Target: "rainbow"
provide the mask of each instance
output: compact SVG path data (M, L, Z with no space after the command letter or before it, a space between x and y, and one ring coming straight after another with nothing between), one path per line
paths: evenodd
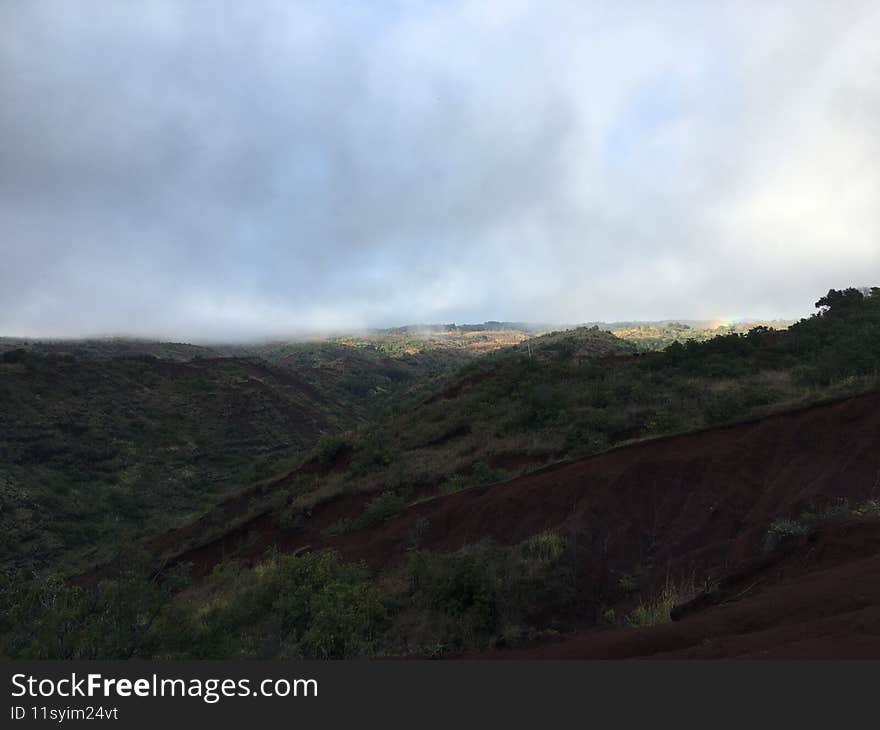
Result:
M721 327L731 327L746 321L746 318L740 317L730 317L721 319L710 320L708 324L708 329L717 329Z

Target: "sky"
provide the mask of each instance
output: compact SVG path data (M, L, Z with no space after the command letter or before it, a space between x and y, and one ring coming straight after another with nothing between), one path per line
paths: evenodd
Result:
M193 341L238 340L415 323L503 320L563 323L594 321L802 317L830 287L880 285L880 6L876 1L776 2L496 0L229 1L6 0L0 4L0 336L54 337L123 334Z

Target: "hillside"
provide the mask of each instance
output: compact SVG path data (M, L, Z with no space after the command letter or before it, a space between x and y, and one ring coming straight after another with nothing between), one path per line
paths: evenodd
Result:
M635 345L593 327L550 333L475 359L456 370L414 380L388 400L386 409L343 434L338 427L288 468L232 491L198 518L150 536L109 562L100 560L72 584L53 574L6 576L7 619L0 629L15 656L322 657L394 654L440 655L508 648L543 656L608 656L697 651L690 638L719 615L772 631L787 631L783 613L750 616L748 606L778 599L803 614L804 631L828 621L838 627L855 605L839 600L810 608L808 584L822 597L871 573L874 522L878 519L878 373L880 369L880 291L832 291L817 302L818 313L781 332L763 327L641 354ZM789 650L789 640L737 645L723 620L712 629L718 656ZM30 638L17 635L13 616L22 609L40 616ZM53 636L58 620L71 628L62 647ZM106 623L121 612L133 618L129 627ZM799 648L828 656L828 643ZM661 627L676 616L681 631Z
M0 525L5 538L0 556L3 566L51 560L94 559L111 543L126 539L142 527L182 522L207 508L220 495L275 469L299 452L312 446L322 433L351 425L324 395L303 379L255 360L235 359L161 360L150 357L90 359L8 351L0 365L0 482L4 496Z
M354 513L341 514L333 530L344 531L360 518L359 512L370 499L380 493L390 509L398 509L407 502L499 480L565 455L565 432L552 435L553 424L541 417L533 422L531 410L522 415L510 410L522 407L523 392L530 409L532 389L542 398L544 390L538 378L568 374L570 366L582 370L609 358L632 357L634 347L608 333L588 328L545 335L485 356L436 381L431 379L416 382L385 415L360 425L356 430L323 438L300 467L243 491L229 499L234 508L221 504L215 514L162 541L163 554L175 552L182 540L191 545L215 538L224 523L233 534L242 520L271 513L277 523L298 523L318 505L341 496L350 502ZM555 385L563 388L565 379Z
M598 326L611 332L616 336L631 342L643 351L659 351L674 343L685 343L691 341L706 341L715 337L733 334L747 334L750 330L760 327L777 330L786 329L795 322L786 320L745 320L740 322L730 323L704 322L646 322L616 323Z
M428 497L503 480L555 462L601 453L609 448L658 436L704 429L869 389L876 383L879 347L874 299L865 299L864 315L830 310L782 332L764 328L671 346L662 352L640 354L634 344L592 327L543 335L477 359L442 379L409 390L396 408L350 433L325 440L311 456L308 469L292 472L268 492L280 522L297 521L320 504L339 495L349 495L355 504L363 503L366 495L382 495L388 509ZM362 517L358 513L340 515L335 530L344 531ZM251 501L250 511L266 511L259 498Z
M767 527L776 519L845 499L858 504L880 497L880 452L874 448L880 435L880 396L873 393L731 426L653 440L614 449L597 456L543 468L514 479L419 501L379 525L342 534L322 532L339 513L358 500L343 499L311 512L309 521L285 528L260 519L252 522L253 540L238 532L239 546L247 546L241 557L257 558L270 543L290 552L302 547L324 545L340 550L344 557L382 568L398 563L410 545L409 534L416 523L424 521L418 546L434 550L452 551L484 539L512 545L544 531L588 535L591 542L602 542L603 567L613 575L631 573L639 565L645 587L654 588L669 576L681 579L714 566L732 564L760 549ZM230 539L224 549L216 543L180 556L206 573L215 563L212 557L231 552L235 545ZM660 568L656 576L645 570L650 564ZM596 567L585 563L581 565L589 573Z
M202 578L172 600L123 571L117 578L126 611L159 610L160 620L147 635L107 634L104 652L118 656L122 645L157 656L338 656L363 653L440 654L494 646L493 658L542 657L737 656L821 657L872 656L877 615L875 589L880 530L877 477L880 472L880 399L874 393L730 427L636 444L501 483L421 502L380 523L337 536L300 526L266 535L270 523L254 522L257 532L239 542L187 554ZM66 652L92 652L84 638L104 621L102 612L80 614L76 596L90 593L63 595L70 627ZM5 590L26 611L28 588L12 582ZM56 619L37 609L36 632L50 631ZM240 559L256 560L255 571L227 559L235 546ZM177 571L166 569L165 587L179 585ZM24 646L6 623L7 646ZM312 518L327 526L336 515L316 512ZM60 589L45 584L32 598ZM263 553L273 543L287 555Z
M0 567L79 563L106 559L120 542L193 520L228 493L291 466L323 436L345 431L389 407L401 394L417 383L428 382L485 351L485 343L470 348L467 342L423 342L422 350L388 352L371 342L342 344L334 341L275 343L245 346L216 345L211 347L120 338L81 340L28 340L0 338L0 485L0 527L7 538L0 549ZM504 341L508 334L482 330L476 335L488 341Z
M160 342L141 339L121 338L67 339L29 339L0 337L0 356L13 351L21 351L31 354L82 360L102 360L123 357L151 357L170 360L185 361L200 357L204 358L217 357L221 354L213 348L185 343Z

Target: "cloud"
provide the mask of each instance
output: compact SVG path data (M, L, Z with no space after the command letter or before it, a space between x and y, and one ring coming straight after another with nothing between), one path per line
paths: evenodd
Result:
M87 8L40 0L0 7L0 333L42 336L126 333L194 340L273 336L317 329L493 319L572 322L602 319L800 315L830 286L877 283L880 272L880 157L880 13L874 3L606 3L450 2L322 3L94 2Z

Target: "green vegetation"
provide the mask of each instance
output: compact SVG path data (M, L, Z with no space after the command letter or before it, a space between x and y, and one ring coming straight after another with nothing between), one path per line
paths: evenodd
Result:
M503 454L515 454L518 459L541 463L557 457L565 448L565 421L569 414L566 407L576 375L602 357L633 353L633 347L611 335L594 328L545 335L532 340L529 347L518 345L485 356L464 367L433 388L417 387L388 414L358 428L347 437L352 446L351 461L346 470L321 480L319 502L343 491L360 492L394 491L398 493L450 492L506 478L512 471L504 462ZM310 508L315 502L306 502L303 507Z
M557 534L540 534L512 548L483 543L447 555L415 550L389 580L376 581L366 566L342 562L332 550L293 556L273 554L250 570L233 561L219 565L204 582L171 596L187 584L183 576L170 576L164 581L143 579L141 570L118 567L116 575L91 588L74 587L55 576L3 578L0 595L0 658L108 658L117 657L201 658L240 657L327 658L475 649L535 636L534 621L543 614L571 610L575 596L570 560L565 543Z
M193 520L230 493L295 468L312 446L321 467L330 467L347 457L352 447L342 433L364 422L415 383L426 383L463 361L461 352L438 350L396 361L372 350L325 343L301 343L213 349L185 345L122 340L39 342L0 339L0 528L7 539L0 544L0 569L51 564L63 570L110 559L114 541L137 540ZM385 467L387 455L381 454L369 468Z
M526 330L394 331L328 342L275 344L194 352L176 345L131 354L124 343L43 346L0 343L0 532L0 654L11 657L335 657L448 653L516 643L590 619L644 626L663 623L686 592L668 588L633 608L644 575L610 566L601 584L585 589L575 578L575 549L557 533L541 534L512 547L483 542L446 554L422 549L427 522L413 525L404 562L378 575L331 552L267 556L251 568L229 559L205 579L189 584L184 573L156 573L158 558L227 533L231 526L257 516L296 530L316 505L346 493L367 506L324 529L324 538L392 520L408 503L502 480L565 459L591 455L628 442L728 423L877 388L880 369L880 289L831 292L817 302L818 313L783 330L760 327L708 337L676 324L619 337L591 326L530 337ZM767 551L832 521L880 513L876 501L852 509L844 502L772 522L764 539ZM132 561L128 548L165 533L162 555ZM87 580L66 578L94 564L104 565ZM236 509L211 508L225 497L237 498ZM168 528L186 524L177 545Z
M449 494L473 487L490 484L504 480L510 475L507 471L489 466L485 461L478 461L472 467L467 474L461 473L452 475L445 480L439 489L442 494Z
M375 341L342 338L328 341L276 343L256 346L222 347L224 354L257 358L284 371L292 373L322 394L327 409L348 418L350 423L361 422L387 412L410 388L428 384L470 360L479 353L463 348L446 347L443 343L424 343L422 348L411 351L386 352Z
M188 361L199 358L214 358L220 356L220 352L212 348L184 343L156 342L147 340L124 338L114 338L71 340L34 340L0 337L0 362L13 362L29 356L63 358L71 362L85 360L94 362L120 358L162 359L176 361Z
M127 554L112 566L112 575L91 586L83 587L72 584L56 573L32 575L0 573L0 658L43 659L79 659L108 658L119 659L151 655L158 645L156 621L170 607L173 594L187 583L186 575L181 571L149 577L147 557Z
M364 566L342 562L334 552L321 552L303 555L273 555L250 571L233 562L220 565L203 585L187 593L160 620L157 633L162 639L157 655L175 658L248 657L311 658L339 658L368 655L376 652L388 618L383 596Z
M788 541L812 534L823 526L847 520L854 517L880 516L880 503L876 500L869 500L854 508L850 507L848 500L842 499L818 511L803 511L797 519L787 518L776 519L768 528L764 540L764 552L772 552Z
M624 443L669 434L697 430L875 388L880 370L880 295L851 290L830 294L818 302L819 313L782 331L760 326L747 332L733 331L710 339L675 342L660 353L638 354L636 345L593 327L547 334L474 360L431 388L423 387L411 391L393 410L350 433L352 457L348 471L323 480L311 499L302 500L306 508L343 492L449 493L527 471L555 461L592 455Z
M377 331L354 337L342 337L332 340L337 344L374 350L388 357L399 358L418 355L423 356L439 352L455 352L469 356L486 353L524 341L535 333L535 328L514 323L493 322L482 325L451 325L405 327Z
M325 435L319 440L314 451L318 463L327 466L332 465L349 451L351 447L347 440L343 437L338 435Z
M338 430L352 424L343 415L327 410L323 397L304 382L259 361L236 359L196 360L181 362L143 358L80 359L21 350L6 351L0 364L0 490L4 507L0 515L0 527L5 537L0 548L0 567L107 560L113 543L194 518L229 491L294 466L298 455L313 445L323 430Z
M229 356L255 357L275 366L294 372L327 396L328 408L340 407L352 411L359 421L376 417L395 407L410 390L431 387L435 380L480 356L521 342L548 328L518 323L489 322L479 325L423 325L371 331L357 335L339 336L307 341L275 342L259 345L214 347L214 351Z
M500 547L487 542L465 547L456 553L444 554L416 550L409 553L399 579L402 583L395 601L398 614L393 638L403 653L434 654L515 643L535 635L539 628L534 624L546 615L565 615L574 608L576 597L572 556L564 539L555 533L541 533L513 547Z
M648 601L639 603L626 618L627 625L638 627L651 627L672 622L671 614L674 607L685 602L692 597L693 593L684 591L668 584L661 592Z
M811 526L805 523L796 520L786 519L781 519L773 522L768 529L765 537L764 548L766 552L770 552L774 550L781 544L789 540L809 534L812 530Z
M393 492L388 491L381 494L372 500L367 506L359 518L352 523L353 529L361 529L371 527L385 521L401 512L405 506L405 502L402 497Z
M613 325L608 328L614 335L632 343L640 350L645 352L660 351L674 343L703 342L719 336L734 334L746 334L757 326L775 330L788 328L794 322L778 321L758 321L723 324L704 323L693 325L673 322L660 324L650 323L637 323Z

